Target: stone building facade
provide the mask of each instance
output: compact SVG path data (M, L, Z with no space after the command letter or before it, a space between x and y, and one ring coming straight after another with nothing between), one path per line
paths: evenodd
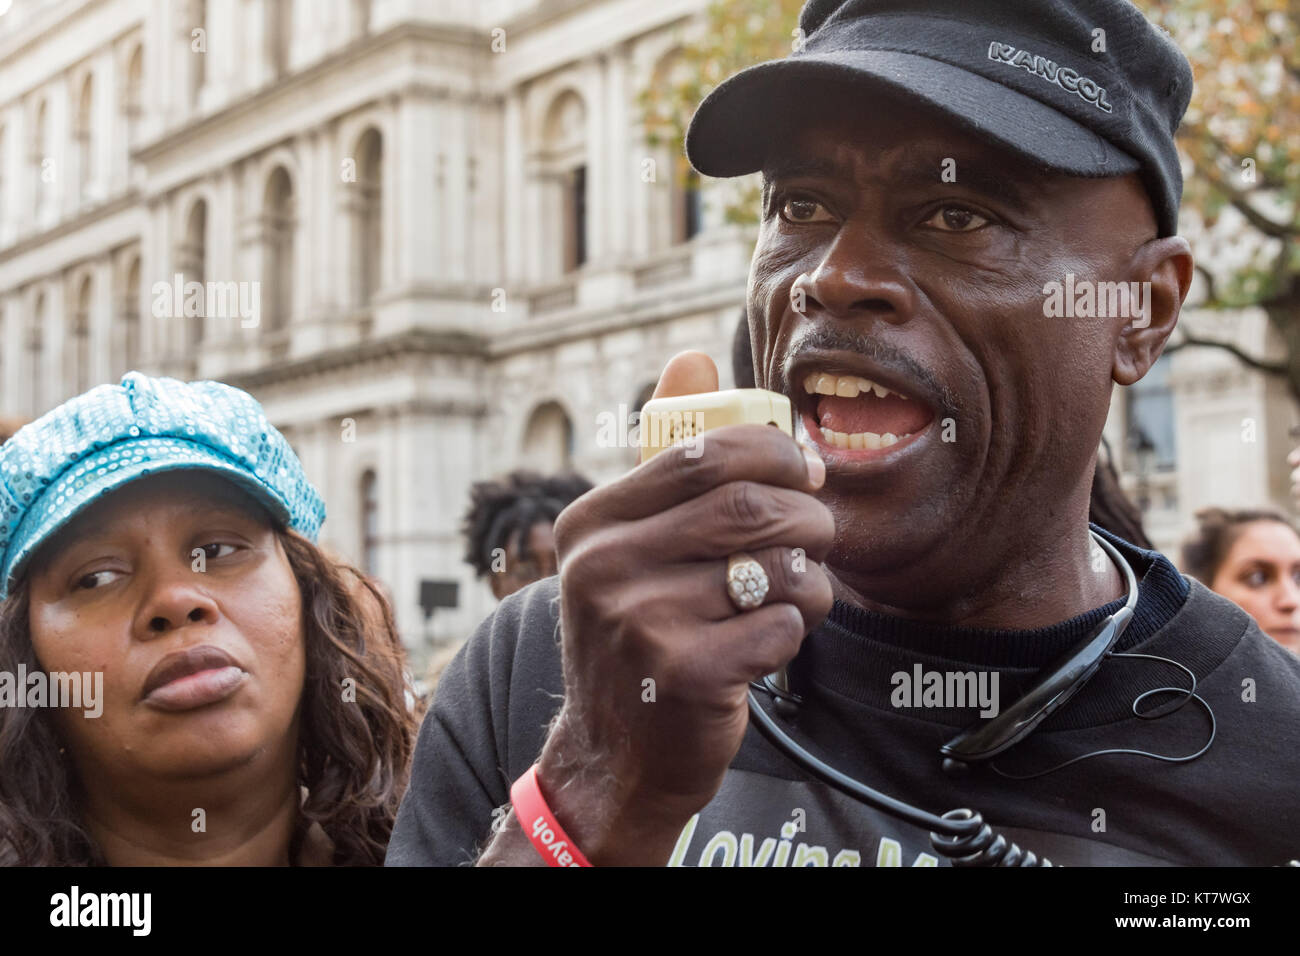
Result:
M705 0L19 0L0 19L0 417L33 418L73 394L135 368L156 374L220 379L253 391L292 443L329 504L323 542L384 581L418 665L432 645L462 639L492 607L489 593L463 562L459 526L471 482L521 466L576 469L604 481L632 464L633 451L601 440L602 423L635 409L668 357L686 347L711 352L728 382L730 342L745 290L754 232L724 221L732 183L675 181L671 156L646 146L636 104L639 91L669 75L681 44L701 26ZM1141 484L1158 544L1169 547L1186 530L1192 509L1208 502L1288 504L1284 459L1295 408L1279 388L1218 353L1188 351L1165 363L1169 371L1134 400L1118 389L1108 433L1132 488ZM455 582L459 600L426 620L420 605L421 581ZM1158 460L1139 478L1130 418L1150 418ZM1251 350L1272 348L1261 322L1245 317L1231 333ZM1243 419L1258 422L1257 441L1242 440Z

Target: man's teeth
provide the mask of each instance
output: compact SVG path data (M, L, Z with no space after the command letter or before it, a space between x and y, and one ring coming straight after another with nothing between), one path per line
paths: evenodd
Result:
M834 395L840 397L857 397L862 393L872 393L881 398L891 394L906 399L906 397L879 384L858 376L839 376L822 373L811 373L805 378L804 387L808 394Z
M846 433L838 432L822 427L821 432L827 443L843 449L860 449L873 450L888 447L909 435L896 436L892 433L879 434L871 432L859 433Z

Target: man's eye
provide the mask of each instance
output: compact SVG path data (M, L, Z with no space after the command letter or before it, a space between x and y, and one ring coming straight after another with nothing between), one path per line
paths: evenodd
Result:
M833 217L822 204L814 200L806 198L788 198L781 204L781 216L789 221L797 223L826 222L833 221Z
M969 209L959 206L945 206L938 210L923 224L940 231L949 232L973 232L989 224L990 220Z

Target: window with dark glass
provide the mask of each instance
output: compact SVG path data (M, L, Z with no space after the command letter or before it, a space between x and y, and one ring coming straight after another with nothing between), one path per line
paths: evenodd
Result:
M1168 471L1176 468L1175 423L1172 388L1169 383L1170 358L1161 356L1142 380L1127 388L1128 445L1134 470L1142 471L1142 459L1148 460L1150 471Z
M682 241L688 241L700 232L702 208L699 174L692 169L687 172L681 197L682 203Z
M361 525L362 553L361 560L362 570L369 576L378 576L378 501L377 482L375 472L367 470L363 475L361 481Z
M581 165L573 170L570 187L569 208L569 220L570 250L568 267L570 271L583 265L587 260L586 212L587 200L587 166Z

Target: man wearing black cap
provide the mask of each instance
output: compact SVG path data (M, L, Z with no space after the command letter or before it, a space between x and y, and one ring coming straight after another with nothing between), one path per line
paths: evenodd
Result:
M700 172L721 177L763 171L763 209L747 300L757 384L789 396L805 451L773 428L737 425L708 432L697 449L671 449L571 505L555 525L561 572L505 600L448 670L424 727L387 860L392 864L938 865L963 854L928 835L930 815L971 807L1010 841L983 849L985 860L1077 864L1280 864L1300 855L1300 752L1290 737L1300 721L1300 662L1277 647L1238 608L1184 577L1163 557L1088 526L1089 487L1113 386L1141 380L1164 348L1192 280L1192 254L1175 230L1182 182L1172 137L1191 94L1191 72L1182 54L1126 0L811 0L801 13L799 50L731 77L700 105L687 135L687 156ZM750 684L788 665L787 684L759 683L760 715L843 775L920 810L867 807L760 736L746 705ZM717 373L700 353L685 353L665 369L658 396L714 390Z

